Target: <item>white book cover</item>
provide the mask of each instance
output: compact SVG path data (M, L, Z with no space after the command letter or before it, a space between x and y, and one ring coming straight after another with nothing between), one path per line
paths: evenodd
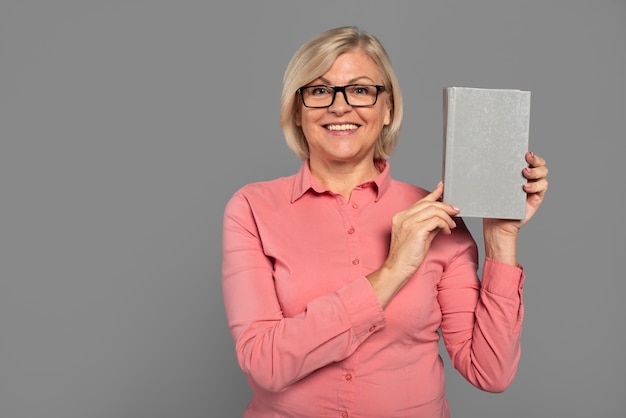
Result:
M443 119L444 123L444 155L443 159L444 201L460 208L459 217L471 217L512 219L523 219L525 215L526 194L522 186L527 182L522 173L527 164L525 158L529 142L530 92L512 89L494 89L455 87L446 87L444 91Z

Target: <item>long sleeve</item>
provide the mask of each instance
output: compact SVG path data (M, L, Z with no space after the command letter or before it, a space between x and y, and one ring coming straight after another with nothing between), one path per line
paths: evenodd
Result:
M363 277L328 293L311 300L303 311L291 317L285 317L277 296L273 274L273 260L265 254L256 221L247 200L241 195L235 195L226 206L223 227L223 294L229 326L235 342L237 357L241 368L258 385L268 391L280 391L312 372L330 363L345 359L366 339L374 332L384 327L384 317L369 282Z
M445 345L455 367L467 380L480 389L491 392L502 392L509 386L515 375L520 356L521 327L523 318L522 288L525 277L520 267L511 266L486 258L480 286L475 285L473 263L465 262L460 256L445 273L440 283L439 301L443 315L441 327Z

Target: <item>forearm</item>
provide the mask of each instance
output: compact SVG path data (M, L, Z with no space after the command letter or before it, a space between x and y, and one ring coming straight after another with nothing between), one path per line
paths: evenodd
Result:
M384 309L393 298L402 286L405 280L399 280L395 277L393 272L389 269L383 266L380 269L373 272L366 276L369 282L372 287L380 305Z
M236 344L237 357L243 371L259 385L269 391L280 391L314 371L330 363L342 360L353 353L355 349L373 333L384 326L383 314L366 280L359 280L338 290L337 292L319 297L311 301L303 312L293 317L284 318L280 311L263 313L257 312L254 319L245 321L245 301L240 296L235 299L226 298L229 308L229 322ZM250 298L256 296L249 293Z
M457 311L444 317L442 329L446 346L455 367L467 380L480 389L491 392L500 392L506 389L515 376L520 355L521 328L523 319L522 286L524 275L520 267L514 267L507 264L487 259L484 266L481 286L473 311ZM471 299L469 291L466 297L457 293L457 299Z

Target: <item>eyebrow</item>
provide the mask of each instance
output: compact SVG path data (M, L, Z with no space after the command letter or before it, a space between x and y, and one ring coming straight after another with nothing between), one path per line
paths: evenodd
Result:
M349 80L347 84L351 84L355 83L360 80L364 79L368 80L372 83L376 82L371 78L367 76L359 76ZM327 79L323 77L318 77L320 78L316 79L321 81L327 85L332 85L332 83Z

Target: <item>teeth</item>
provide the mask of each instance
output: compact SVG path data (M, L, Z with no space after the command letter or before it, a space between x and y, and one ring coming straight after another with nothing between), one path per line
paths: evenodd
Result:
M353 124L343 124L339 125L327 125L327 129L329 130L336 131L349 130L353 130L358 128L358 126Z

